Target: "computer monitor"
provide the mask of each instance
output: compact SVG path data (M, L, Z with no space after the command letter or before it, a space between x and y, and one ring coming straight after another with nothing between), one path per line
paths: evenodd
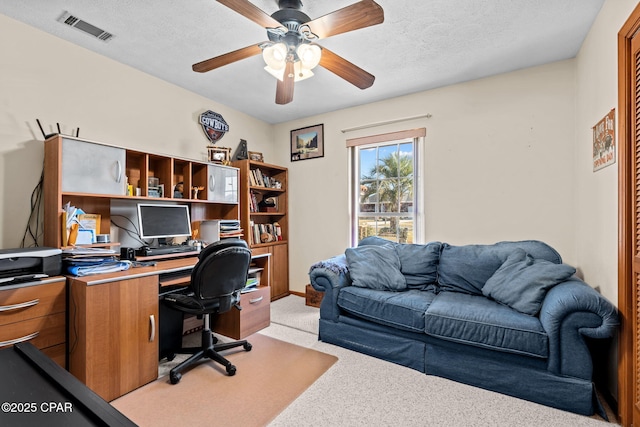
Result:
M191 225L188 205L154 204L141 204L137 204L139 230L141 239L149 239L158 238L161 244L168 238L186 236L191 237Z

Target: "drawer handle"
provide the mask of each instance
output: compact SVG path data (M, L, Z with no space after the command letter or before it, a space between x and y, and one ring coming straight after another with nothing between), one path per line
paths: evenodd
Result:
M0 347L8 346L11 345L30 340L38 336L39 335L39 331L34 332L34 333L18 338L2 342L0 342Z
M34 299L34 300L21 303L12 305L0 306L0 312L7 311L15 310L29 307L37 305L39 303L39 299Z
M153 314L149 316L150 324L151 331L150 334L149 342L153 342L155 339L156 329L155 322L155 318Z
M254 299L250 299L250 304L254 304L259 302L263 300L263 296L261 296L259 297Z

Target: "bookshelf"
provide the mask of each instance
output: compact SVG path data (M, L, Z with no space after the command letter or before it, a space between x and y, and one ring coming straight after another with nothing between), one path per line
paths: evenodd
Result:
M265 254L271 254L270 282L271 286L271 299L274 300L289 295L288 270L288 209L287 180L288 172L287 168L266 163L248 160L240 160L232 164L240 170L240 181L239 185L240 199L240 215L241 227L244 231L244 236L254 255Z

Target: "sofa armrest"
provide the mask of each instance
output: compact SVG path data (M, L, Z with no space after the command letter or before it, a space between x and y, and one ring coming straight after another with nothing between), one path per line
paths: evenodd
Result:
M323 299L320 308L320 316L322 319L337 320L340 311L337 305L337 299L339 291L342 287L351 286L351 280L345 255L344 254L319 262L311 266L309 273L311 284L314 289L324 293Z
M605 298L594 289L574 276L567 281L559 284L549 290L543 302L539 317L542 325L549 337L549 360L548 369L555 374L565 375L587 379L591 380L593 367L590 352L584 337L599 339L612 337L619 324L617 309Z

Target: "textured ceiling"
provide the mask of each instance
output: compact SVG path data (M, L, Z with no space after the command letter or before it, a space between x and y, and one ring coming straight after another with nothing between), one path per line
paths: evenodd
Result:
M382 24L324 39L318 43L376 76L375 85L362 91L323 68L316 68L314 77L296 84L293 103L285 105L275 105L276 80L263 69L264 64L260 56L249 58L203 74L192 72L191 65L202 60L266 40L266 30L214 0L171 1L167 0L31 0L9 1L0 1L1 13L71 42L270 123L277 123L542 64L575 57L604 0L375 0L384 8L385 20ZM66 11L115 35L111 41L104 42L56 21ZM352 4L356 0L303 0L303 11L313 19ZM270 14L278 9L277 0L252 0L253 4Z

